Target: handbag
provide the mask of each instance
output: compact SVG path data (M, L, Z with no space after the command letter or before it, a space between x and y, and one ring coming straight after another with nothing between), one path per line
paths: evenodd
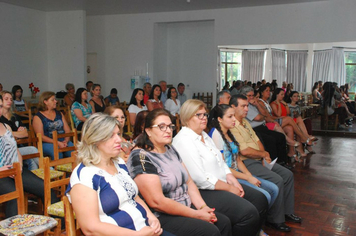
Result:
M56 93L56 98L59 98L63 99L64 97L64 96L68 93L63 90L60 91Z

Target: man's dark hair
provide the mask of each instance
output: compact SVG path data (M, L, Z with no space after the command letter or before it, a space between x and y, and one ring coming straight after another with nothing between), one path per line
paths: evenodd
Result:
M177 86L177 87L184 86L186 86L182 83L179 83Z
M89 83L94 83L91 81L87 81L86 84L87 87Z
M233 95L230 100L229 104L230 106L233 105L237 107L238 105L238 99L247 100L247 97L245 95L239 94L235 94L237 95Z

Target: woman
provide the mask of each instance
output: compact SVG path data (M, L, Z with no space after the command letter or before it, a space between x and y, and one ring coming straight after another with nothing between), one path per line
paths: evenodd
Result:
M286 88L284 99L284 100L286 103L290 103L290 95L294 88L293 84L291 83L289 83Z
M165 109L167 110L174 116L179 113L181 105L179 100L177 98L177 92L175 88L173 87L171 87L168 89L167 100L165 103Z
M137 187L128 174L124 161L118 157L121 147L121 142L119 124L116 119L105 114L97 113L89 117L87 121L83 124L82 139L78 146L78 158L81 163L76 167L71 176L70 183L67 193L76 214L76 218L82 230L85 235L160 235L162 232L159 222L139 196Z
M323 90L322 97L323 95L323 100L321 108L323 113L327 113L323 115L327 115L338 114L339 118L339 124L341 127L345 127L349 126L344 122L348 119L348 114L345 107L342 106L340 102L337 101L334 97L335 89L332 83L333 82L325 82L323 85Z
M134 131L133 138L134 140L138 138L137 137L143 133L145 124L145 119L148 113L149 113L146 109L145 111L142 111L137 114L136 121L134 127Z
M18 85L14 85L16 86L13 86L12 90L14 105L14 111L19 111L19 112L23 111L27 111L28 110L26 102L22 99L23 91L22 87Z
M0 146L3 148L0 148L0 171L6 170L12 167L13 162L18 162L22 165L22 157L17 147L16 142L12 134L11 129L9 126L1 122L0 125ZM34 174L27 168L22 168L22 178L24 191L35 195L42 198L42 201L44 201L44 187L43 180L38 177ZM16 190L15 187L15 183L13 178L8 177L6 178L0 178L0 195L2 194L9 193ZM5 217L7 218L12 216L17 215L17 199L9 201L5 204ZM53 192L51 202L57 202L58 200L55 193ZM2 97L0 94L0 107L3 105ZM1 117L2 111L0 108L0 115Z
M34 116L33 121L33 127L36 133L41 133L43 142L43 152L44 156L50 156L52 160L54 159L53 140L52 132L55 130L60 134L63 133L67 133L71 132L66 120L61 112L56 110L57 101L56 101L54 92L47 91L42 93L39 99L39 103L38 108L39 112ZM69 141L69 137L58 139L58 144L59 148L69 147L73 146L73 142ZM68 152L59 153L59 158L67 157L71 156L71 151L66 151Z
M149 96L149 99L146 104L147 106L148 111L152 111L152 110L160 108L165 108L161 100L160 102L161 93L161 89L160 85L157 84L153 85L153 86Z
M71 113L76 129L80 131L86 119L89 118L92 113L92 108L90 104L89 104L87 100L88 96L88 91L84 88L78 88L76 92L75 99L75 100L71 107Z
M273 94L271 101L271 105L273 113L273 115L277 117L282 118L282 127L284 127L285 121L290 118L288 117L288 113L290 113L289 107L287 105L283 100L285 94L283 90L284 89L278 88L277 87ZM296 124L295 122L289 122L288 124L292 126L294 132L297 136L300 141L306 146L307 145L312 145L312 140L308 139L308 134L303 132ZM306 157L306 153L300 149L298 149L302 157Z
M292 91L290 95L290 99L291 103L289 104L288 105L289 109L289 113L287 113L288 115L292 117L295 122L302 131L303 133L308 134L308 138L313 141L317 141L318 139L315 137L309 134L307 130L303 120L301 117L301 110L298 104L297 104L299 100L299 93L296 91ZM312 149L311 147L312 146L307 144L306 149L307 149L309 153L315 153Z
M0 117L0 121L5 124L6 124L10 127L12 131L12 135L17 139L26 138L28 137L28 133L27 129L23 124L20 117L12 112L12 108L13 102L11 93L5 90L3 90L0 94L1 95L2 95L3 102L2 109L2 116ZM23 160L24 164L27 169L31 170L38 169L39 165L39 163L38 158L32 158L34 159ZM21 146L19 149L21 155L25 155L29 154L38 153L38 149L32 146Z
M120 130L122 131L121 133L121 137L122 141L121 146L122 150L120 152L119 156L126 162L128 158L131 151L132 145L131 143L126 140L130 140L130 137L127 136L127 134L125 138L123 133L125 125L126 118L122 109L122 108L117 105L112 105L114 106L109 106L105 108L104 114L107 114L114 118L119 122Z
M295 125L293 120L290 117L282 118L272 115L273 110L268 101L270 94L270 87L267 85L262 85L259 90L260 98L258 101L259 106L257 106L261 114L263 114L266 118L266 125L268 129L276 131L282 133L286 136L286 140L288 145L288 153L287 155L289 158L288 162L292 160L299 160L296 154L295 147L301 155L305 155L303 148L300 143L294 140L294 133L292 125Z
M279 190L277 186L273 183L264 179L253 176L248 170L242 161L238 156L238 144L236 140L230 131L235 125L236 118L234 109L228 105L223 104L215 106L214 111L215 109L214 116L212 119L212 124L213 128L210 130L209 135L213 140L216 146L224 156L224 160L230 169L235 178L237 178L240 183L251 187L257 190L262 192L266 197L270 208L273 204L275 200L278 195Z
M101 86L98 84L93 84L91 93L92 91L93 96L89 102L92 107L93 111L93 113L99 112L103 112L105 110L106 106L104 101L101 95Z
M320 92L319 91L319 83L317 82L315 82L312 89L313 104L321 104L322 97Z
M196 186L190 177L176 150L170 145L175 127L172 123L169 112L163 109L156 109L146 116L144 134L140 136L136 143L136 148L131 153L127 165L131 176L138 186L140 193L151 208L155 210L155 213L160 221L162 228L177 235L231 235L231 227L228 218L208 206L206 202L202 199Z
M75 88L73 84L72 83L68 83L65 85L66 91L67 89L67 93L64 97L64 105L67 106L71 107L73 103L75 100Z
M137 88L133 91L130 101L130 105L128 108L129 113L130 117L130 121L131 125L135 125L136 117L136 116L140 111L147 110L147 108L144 104L143 99L144 93L143 89Z
M220 211L229 217L233 228L233 235L256 235L261 227L268 205L266 197L260 192L245 185L242 187L233 175L224 161L221 152L216 147L213 141L204 131L207 125L207 115L205 105L202 101L194 99L189 99L182 105L180 114L183 127L174 139L173 144L183 161L197 186L200 190L201 195L207 204L213 206L218 211Z
M118 93L116 88L112 88L110 92L110 95L105 98L105 102L106 106L115 105L119 105L120 101L117 95L117 93Z

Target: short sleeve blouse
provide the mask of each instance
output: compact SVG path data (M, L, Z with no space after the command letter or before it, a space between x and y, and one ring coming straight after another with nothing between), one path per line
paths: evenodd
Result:
M85 104L87 105L87 108L78 102L76 100L72 105L71 109L71 113L73 118L73 122L74 122L76 127L78 126L81 121L78 119L74 112L75 109L80 109L82 111L83 117L88 118L89 118L92 113L92 108L90 104L89 103Z
M11 165L15 162L19 161L18 157L17 148L17 144L11 132L6 128L5 124L0 124L0 125L4 125L6 129L6 132L1 136L0 137L0 167L7 165Z
M138 189L136 184L131 178L128 173L127 167L122 159L117 160L119 161L113 160L118 173L114 175L112 175L101 169L95 166L86 166L82 163L77 166L72 173L70 180L70 184L66 192L70 200L70 192L73 187L78 184L81 184L96 191L98 197L99 217L101 222L113 224L122 227L131 229L137 231L148 225L148 221L145 209L138 203L134 200L138 193Z
M140 111L147 110L147 108L144 104L142 107L143 108L139 108L137 105L131 104L128 108L129 113L133 113L138 114Z
M186 206L190 207L191 203L190 198L188 194L188 187L186 183L188 179L188 174L182 163L180 156L172 146L166 146L166 153L157 153L146 151L142 149L136 149L131 152L129 158L127 162L127 166L130 174L133 179L140 174L154 174L159 176L162 187L162 190L165 197L172 199Z

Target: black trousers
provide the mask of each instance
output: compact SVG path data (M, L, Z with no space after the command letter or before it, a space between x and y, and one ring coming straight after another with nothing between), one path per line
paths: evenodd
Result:
M41 198L43 203L44 201L44 185L43 180L38 177L26 168L23 168L22 175L23 187L25 192L33 194ZM4 178L0 179L0 194L3 194L11 192L16 190L15 186L15 182L13 178L7 177L8 178ZM16 199L6 202L5 211L5 217L7 218L18 214L17 207L17 203ZM59 201L60 200L56 197L56 193L52 191L51 195L51 199L52 203Z
M160 213L160 216L158 218L164 231L171 233L178 236L221 236L219 235L226 236L231 236L231 225L230 221L228 217L222 214L217 211L215 211L216 216L218 220L216 223L212 224L208 222L198 219L180 216L171 215Z
M214 208L219 212L223 214L229 218L232 226L232 235L254 236L260 231L261 227L261 223L259 215L259 211L264 211L261 209L257 209L254 204L249 201L234 194L226 191L212 190L200 190L201 195L209 207ZM253 201L259 207L263 208L263 204L267 209L267 200L261 192L262 196L261 200L266 204L256 203L259 202L258 197L259 195L254 195L258 198Z
M269 130L265 125L261 125L254 128L253 128L256 133L260 139L264 146L265 150L269 153L272 160L276 159L278 156L278 162L288 162L286 150L286 139L284 134L275 131Z

